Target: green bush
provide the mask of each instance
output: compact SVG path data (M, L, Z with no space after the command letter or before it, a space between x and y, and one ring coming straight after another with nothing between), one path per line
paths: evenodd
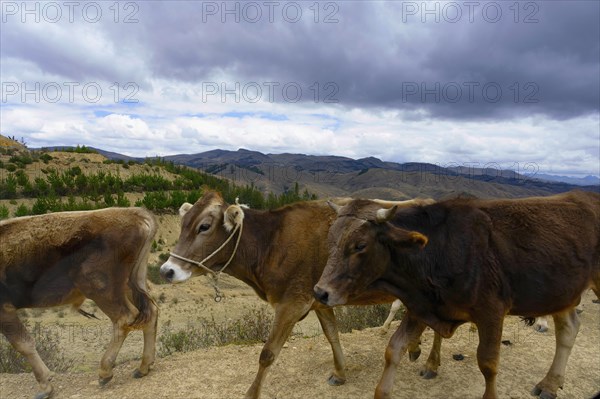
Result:
M17 208L15 211L15 217L19 217L31 215L32 213L31 209L27 207L24 203L21 203Z
M160 267L163 263L156 263L158 264L148 265L147 272L147 279L153 283L154 284L159 285L167 283L160 275Z
M0 220L9 218L9 209L4 205L0 205Z
M39 159L43 161L46 164L48 164L49 161L53 159L53 157L47 153L43 153L45 154L40 155Z

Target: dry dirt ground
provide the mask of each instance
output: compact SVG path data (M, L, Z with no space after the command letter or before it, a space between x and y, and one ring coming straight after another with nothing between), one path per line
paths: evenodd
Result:
M74 369L68 373L59 373L54 377L55 399L71 398L132 399L138 398L233 399L242 398L256 374L262 344L253 345L216 347L158 358L151 373L141 380L132 379L131 374L139 362L142 348L142 333L135 331L127 338L117 360L114 379L105 387L99 387L97 381L98 362L110 338L110 321L88 300L83 309L96 313L102 320L88 320L66 308L26 311L31 326L38 321L43 328L50 329L58 335L64 354L74 360ZM377 328L340 335L347 362L347 383L333 388L325 382L333 366L331 350L321 331L316 317L312 313L297 326L269 374L261 397L265 399L363 399L372 397L384 365L383 352L398 321L385 336ZM484 381L476 362L477 335L466 325L460 328L453 338L444 341L442 348L442 362L437 379L424 380L418 375L433 341L433 332L427 331L423 338L423 356L412 364L406 357L397 371L394 398L427 399L449 398L462 399L481 398L484 388ZM153 295L163 299L159 321L159 335L167 323L175 330L201 318L236 319L250 308L265 307L250 288L237 280L224 275L222 285L226 298L218 304L213 301L213 291L204 277L195 278L183 284L151 286ZM531 398L529 391L545 374L551 362L554 351L554 329L551 321L549 332L540 334L527 327L516 317L508 317L505 323L503 338L512 344L502 346L498 387L501 398ZM581 328L568 365L564 390L559 391L559 399L590 399L600 390L600 305L592 303L594 296L590 290L582 300ZM32 399L38 386L32 374L0 374L0 399ZM166 243L159 251L168 252L179 235L179 219L175 216L159 216L160 229L156 237ZM464 354L464 361L453 361L452 354ZM157 262L158 252L151 255L150 263Z
M79 371L55 375L56 398L183 398L220 399L241 398L255 377L261 345L216 347L158 358L152 372L141 380L131 379L141 348L140 332L133 333L126 342L116 367L114 379L105 387L98 387L95 367L103 349L104 337L73 331L65 338L70 341L65 350L69 352L85 349L87 367ZM331 351L326 339L319 333L316 320L308 319L299 327L302 331L291 338L272 368L263 391L263 398L273 399L316 398L362 399L371 397L383 368L383 352L392 331L383 336L377 328L342 334L341 340L347 359L347 384L333 388L325 382L332 365ZM485 384L476 364L477 336L465 325L459 329L453 338L445 341L442 348L442 364L435 380L423 380L417 375L434 338L431 331L425 332L422 358L411 364L406 358L397 371L394 398L480 398ZM540 334L525 326L516 317L508 317L505 323L503 338L512 344L502 346L498 386L501 398L529 398L529 391L545 374L554 353L554 339L552 322L548 333ZM569 362L564 390L559 392L559 399L591 399L600 389L600 305L592 303L593 295L590 291L582 301L581 328ZM227 289L229 296L220 304L209 303L210 293L201 278L189 285L209 298L195 308L224 317L245 306L257 306L258 302L247 289L230 284ZM31 374L0 374L0 399L32 398L36 391L36 382ZM162 320L169 318L175 323L196 317L191 311L196 304L192 301L187 311L179 313L178 307L186 308L186 302L162 306ZM452 360L452 354L464 354L464 361ZM187 286L182 285L164 288L182 290L182 298ZM107 320L88 322L97 327L107 324Z

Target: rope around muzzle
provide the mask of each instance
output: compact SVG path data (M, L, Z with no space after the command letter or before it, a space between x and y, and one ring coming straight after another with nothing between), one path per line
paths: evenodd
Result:
M212 278L211 284L215 291L215 296L214 298L215 302L220 302L224 296L218 286L221 273L229 266L236 254L238 249L242 234L244 214L242 209L243 205L240 205L237 197L235 205L241 216L235 226L230 235L222 244L222 245L202 260L198 261L181 256L171 252L170 256L204 269ZM209 260L223 249L233 238L238 231L239 231L233 252L223 267L219 270L215 271L204 265L204 262Z

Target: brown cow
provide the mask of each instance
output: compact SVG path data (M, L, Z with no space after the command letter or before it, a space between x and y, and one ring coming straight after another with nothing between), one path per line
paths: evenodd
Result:
M258 399L263 381L269 368L276 358L296 323L307 315L309 311L314 310L333 351L335 369L329 378L329 384L336 385L345 383L345 363L339 340L335 317L332 309L314 300L312 289L319 278L327 260L326 238L329 227L336 215L323 200L299 203L268 211L243 209L238 205L227 205L219 193L209 192L194 205L184 204L179 211L182 215L182 228L178 242L167 261L161 267L161 275L170 282L182 282L194 275L202 275L222 270L251 286L260 298L270 303L276 312L272 330L260 354L258 374L246 394L246 398ZM392 302L394 297L377 292L369 292L353 300L350 304L371 304ZM419 356L418 341L410 349L412 360ZM423 200L412 200L404 203L393 203L399 206L423 202ZM378 201L379 206L392 205L388 202ZM350 200L340 200L344 203Z
M34 341L18 318L16 310L22 308L39 308L70 304L77 310L86 298L92 299L112 321L114 331L112 339L101 361L99 375L101 385L107 383L113 376L112 368L120 347L130 330L142 328L144 335L144 346L141 364L133 375L138 378L147 374L155 356L155 345L158 308L146 290L146 270L148 253L157 227L152 214L141 208L111 208L97 211L55 213L37 216L18 218L0 222L0 241L2 248L0 255L0 329L15 349L28 359L41 390L36 399L51 397L53 389L50 382L52 375L37 353Z
M386 366L375 393L375 398L390 398L395 370L403 350L419 337L427 324L444 337L450 337L458 326L468 321L474 322L479 330L478 363L486 383L484 398L498 398L495 385L503 321L507 313L531 318L551 313L554 319L557 346L553 363L546 377L534 387L532 394L545 398L555 398L558 388L563 385L565 367L579 327L579 321L575 308L585 290L591 286L598 296L600 285L600 194L576 191L549 197L512 200L491 200L461 199L438 202L432 205L385 209L370 201L354 201L341 209L329 232L330 256L325 270L315 289L315 295L322 303L332 306L346 303L365 290L385 290L401 299L408 311L385 351Z

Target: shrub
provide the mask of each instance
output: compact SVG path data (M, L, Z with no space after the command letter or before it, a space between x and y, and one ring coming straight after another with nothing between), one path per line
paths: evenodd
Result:
M37 321L31 333L36 342L36 348L40 356L44 362L52 371L59 372L65 372L70 370L73 366L73 360L66 358L59 344L59 337L56 331L42 327ZM31 372L31 368L25 358L13 349L4 336L0 336L0 373L16 373ZM25 328L29 330L29 323L24 321Z
M39 159L43 161L46 164L48 164L49 161L53 159L53 157L47 153L43 153L45 154L40 155Z
M32 213L31 209L26 206L25 204L21 203L17 208L15 211L15 217L19 217L24 216L31 215Z
M343 333L350 332L353 330L360 330L367 328L381 326L388 316L390 308L388 305L373 305L371 306L350 306L335 308L334 312L336 316L339 331ZM401 311L396 314L396 318L402 317L403 311Z
M0 220L5 219L7 219L9 216L9 209L4 205L0 205Z
M148 265L147 272L147 279L153 283L154 284L160 285L161 284L165 284L166 282L160 275L159 269L162 264L162 263L152 265Z

